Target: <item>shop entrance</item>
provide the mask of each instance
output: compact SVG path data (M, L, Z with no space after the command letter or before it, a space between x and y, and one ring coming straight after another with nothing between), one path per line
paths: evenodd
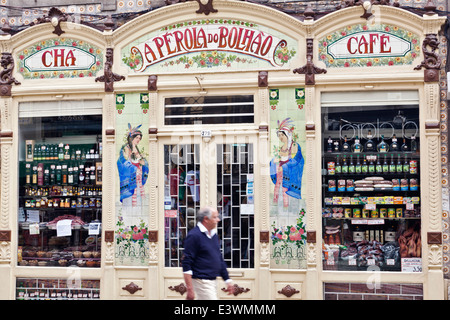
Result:
M217 133L213 131L203 130L200 135L196 134L178 137L164 138L160 145L160 150L163 154L164 175L163 206L164 217L161 224L164 240L164 256L165 297L175 295L167 290L172 280L179 283L183 276L181 269L183 253L183 243L189 231L197 225L196 213L202 206L212 206L218 209L221 220L218 226L218 231L223 257L227 264L229 272L232 277L244 278L248 282L250 274L254 275L255 257L254 235L255 231L255 197L254 193L255 173L256 135L228 132ZM223 286L218 288L220 294L225 294L220 290Z

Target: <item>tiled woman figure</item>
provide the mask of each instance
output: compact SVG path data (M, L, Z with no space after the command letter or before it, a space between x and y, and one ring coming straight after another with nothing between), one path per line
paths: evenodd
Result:
M274 149L274 157L270 163L270 173L272 181L275 185L273 202L277 204L280 194L280 188L282 188L283 203L283 207L289 207L289 196L299 199L301 199L301 187L304 163L300 145L296 141L298 137L294 132L295 128L290 118L287 118L280 122L278 119L277 136L279 140L279 147Z

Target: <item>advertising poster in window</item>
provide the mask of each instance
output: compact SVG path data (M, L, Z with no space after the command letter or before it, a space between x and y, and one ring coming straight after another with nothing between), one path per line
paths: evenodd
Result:
M148 155L148 134L144 128L148 128L148 117L143 116L148 111L148 95L144 93L135 93L131 94L116 94L116 160L117 168L116 207L116 240L115 259L117 265L147 265L149 253L148 232L148 212L149 200L147 183L149 170Z
M270 89L270 140L271 146L270 175L271 179L270 202L271 242L271 268L296 269L306 268L306 204L302 184L304 177L306 139L305 130L305 112L304 108L305 98L305 88L281 88L279 89Z

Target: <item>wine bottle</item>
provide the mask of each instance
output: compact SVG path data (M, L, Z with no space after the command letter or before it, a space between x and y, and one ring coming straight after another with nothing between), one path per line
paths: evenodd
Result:
M347 137L345 134L344 138L344 142L342 146L342 151L345 152L349 152L351 151L350 146L347 141Z
M375 148L374 143L372 139L373 136L372 135L371 130L368 131L367 140L364 147L366 152L376 151L375 150Z
M388 144L384 141L384 137L382 134L381 139L380 143L377 146L377 148L378 152L383 153L385 153L389 151L389 147Z
M361 174L362 168L360 161L359 156L359 155L357 155L357 158L355 168L355 173L359 174L360 172Z
M350 158L350 160L348 168L348 172L351 174L355 173L355 166L353 162L353 155L351 155Z
M327 142L327 150L325 150L329 153L331 153L333 150L333 141L331 137L332 136L329 136Z
M342 172L343 174L347 174L348 172L348 165L347 160L345 155L343 158L342 168Z
M385 153L383 165L383 170L382 168L383 173L388 173L389 171L389 166L387 162L386 155Z
M395 152L399 151L399 147L396 136L397 135L393 134L392 141L389 149L390 149L391 152Z
M394 157L393 159L394 155L392 153L391 156L391 160L389 166L389 172L391 173L395 173L396 171L396 166L394 161Z
M339 156L337 156L336 160L335 169L335 173L337 174L341 174L342 170L341 164L340 163Z
M356 136L354 144L352 146L352 151L355 153L360 153L362 150L362 146L360 142L360 140L358 136Z
M401 173L403 170L403 165L401 161L401 157L399 153L398 155L398 159L397 163L396 170L397 173Z
M380 155L377 155L376 167L375 169L377 173L381 173L383 172L382 167L380 160Z
M366 157L365 155L361 169L362 173L368 173L368 166Z
M403 138L403 144L401 146L401 151L403 152L407 152L408 150L409 149L407 143L406 145L406 140L407 139Z

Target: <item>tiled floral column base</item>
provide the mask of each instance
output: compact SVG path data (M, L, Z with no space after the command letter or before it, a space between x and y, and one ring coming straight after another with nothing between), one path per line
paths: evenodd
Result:
M357 283L324 283L324 300L423 300L423 288L422 284L394 284L390 283L388 284L384 283L373 285L375 284Z

